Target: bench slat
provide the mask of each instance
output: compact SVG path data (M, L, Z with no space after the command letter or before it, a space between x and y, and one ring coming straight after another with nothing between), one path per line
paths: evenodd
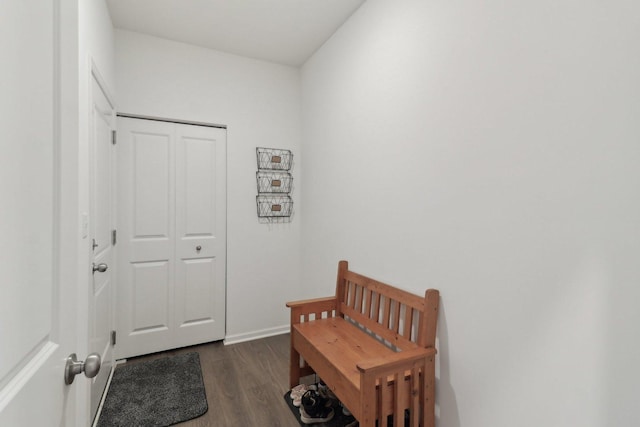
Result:
M375 280L357 273L350 271L346 271L344 277L347 283L355 283L374 291L384 295L387 295L391 298L399 301L403 304L409 305L416 309L423 311L424 309L424 298L403 290Z
M391 328L390 323L390 314L391 302L389 298L387 297L383 297L384 299L384 303L383 316L381 324L387 329Z
M418 368L413 368L411 372L411 376L410 383L411 381L410 398L410 414L411 420L410 425L419 425L420 407L420 386L419 381L420 377Z
M402 334L406 339L411 340L411 333L413 321L413 308L409 307L410 306L405 306L405 317L403 325L403 332Z
M355 320L374 334L379 336L394 346L404 350L418 347L417 344L408 340L401 335L390 330L384 327L378 323L368 318L363 317L360 313L356 312L351 308L343 304L341 310L344 315Z
M373 305L371 313L370 318L371 319L377 322L380 322L380 301L381 297L380 294L372 291L373 298L372 299L372 305Z
M402 421L402 426L404 427L404 409L401 404L406 396L404 393L405 389L404 384L405 380L404 375L402 377L395 373L394 378L393 377L395 385L401 385L394 387L394 427L401 427L400 421Z
M362 309L363 305L362 306L363 300L363 288L359 286L356 286L356 300L354 305L354 309L358 312L362 313Z
M395 300L393 302L393 322L392 331L396 333L397 334L399 334L400 328L401 305L399 301Z

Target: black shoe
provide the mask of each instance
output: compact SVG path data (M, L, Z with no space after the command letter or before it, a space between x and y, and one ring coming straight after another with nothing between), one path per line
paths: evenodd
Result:
M301 421L306 424L319 423L328 421L332 419L334 415L334 412L330 405L328 400L324 398L315 390L309 390L302 396L300 409Z

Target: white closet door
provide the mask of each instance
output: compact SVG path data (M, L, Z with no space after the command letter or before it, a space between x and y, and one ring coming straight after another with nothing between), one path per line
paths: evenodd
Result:
M222 129L129 118L118 118L119 205L118 222L119 243L117 323L118 327L117 357L121 358L222 339L225 331L226 223L226 131Z
M225 284L226 244L226 187L225 176L226 160L226 131L222 129L183 125L176 125L176 270L175 285L175 322L180 331L176 337L176 345L188 345L199 342L205 342L223 338L225 333Z

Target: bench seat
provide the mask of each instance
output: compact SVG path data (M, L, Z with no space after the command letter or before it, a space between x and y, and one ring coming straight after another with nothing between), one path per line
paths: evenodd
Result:
M308 352L306 361L312 366L326 366L335 371L340 376L347 380L345 385L359 390L360 382L360 373L356 365L366 360L392 354L396 352L369 335L365 334L350 322L341 317L333 317L310 322L300 323L293 326L292 337L296 348L314 348L314 352ZM327 376L317 372L320 377L324 379ZM320 363L314 363L318 359L322 359Z

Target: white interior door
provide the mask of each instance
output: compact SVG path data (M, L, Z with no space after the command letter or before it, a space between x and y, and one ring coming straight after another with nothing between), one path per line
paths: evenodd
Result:
M95 416L111 370L113 366L114 356L110 332L115 329L114 322L114 271L115 265L113 233L114 227L114 196L115 192L113 176L115 157L115 147L112 141L112 132L115 127L115 113L113 107L94 74L91 92L91 121L90 125L91 145L91 156L90 216L93 272L91 280L92 284L89 296L89 351L100 354L102 359L102 367L97 376L92 379L91 392L90 414L92 418Z
M0 198L2 205L0 217L0 347L0 426L65 426L84 422L75 419L76 401L83 405L83 397L76 392L77 386L66 386L63 377L66 356L74 351L77 344L76 278L79 220L72 187L77 186L77 170L65 169L62 155L74 141L61 138L60 116L67 117L59 107L60 75L56 69L59 44L56 35L58 2L51 0L2 0L0 4L0 51L3 57L0 73L0 141L2 152L0 159Z
M117 358L121 358L222 339L225 333L226 249L226 129L128 118L118 118L118 244L117 327L118 333Z
M226 129L185 125L176 125L176 247L174 318L177 331L173 345L182 346L222 339L225 335L226 248Z

